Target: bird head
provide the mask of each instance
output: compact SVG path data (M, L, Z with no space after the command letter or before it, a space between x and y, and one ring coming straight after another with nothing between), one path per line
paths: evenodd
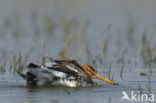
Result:
M118 84L112 81L105 78L101 76L96 73L94 68L91 66L87 64L83 64L85 65L82 65L82 67L87 74L92 78L96 78L104 81L110 83L114 85L118 85Z

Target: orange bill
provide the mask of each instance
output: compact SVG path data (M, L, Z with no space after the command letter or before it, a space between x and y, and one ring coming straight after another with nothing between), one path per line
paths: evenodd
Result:
M104 81L110 83L114 85L119 85L119 84L105 78L101 76L97 75L93 77Z

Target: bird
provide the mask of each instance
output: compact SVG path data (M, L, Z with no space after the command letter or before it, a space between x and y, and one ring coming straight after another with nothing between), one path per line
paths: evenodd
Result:
M50 57L44 57L46 58L51 62L44 65L37 65L33 63L29 63L29 64L27 67L27 73L17 72L22 78L26 80L27 86L31 86L32 87L37 86L41 86L45 85L52 86L50 85L56 86L61 85L59 86L74 87L78 87L80 86L85 87L89 86L94 85L92 78L96 78L112 84L114 85L118 85L118 83L116 83L113 81L107 79L101 76L96 73L94 67L88 64L81 65L75 60L56 60Z

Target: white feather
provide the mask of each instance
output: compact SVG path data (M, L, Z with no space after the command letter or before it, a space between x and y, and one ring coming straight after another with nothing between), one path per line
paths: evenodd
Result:
M47 63L44 65L47 67L51 67L57 63L51 62Z
M78 72L78 71L70 66L67 65L67 69L68 68L76 72Z
M73 80L76 78L72 77L69 77L67 80L67 74L63 72L54 70L52 69L48 69L47 67L43 66L39 67L41 68L30 69L29 67L29 72L30 72L38 77L35 79L38 80L37 84L39 85L43 85L51 81L52 81L52 86L53 85L62 85L70 87L76 87L78 83L76 82L78 81ZM53 80L54 76L57 77L61 78L59 79L61 80L55 81ZM69 65L68 68L71 68L73 70ZM49 66L52 64L48 64Z
M64 78L67 76L66 73L54 70L50 69L46 68L48 67L42 66L41 67L41 68L49 72L53 75L57 77Z

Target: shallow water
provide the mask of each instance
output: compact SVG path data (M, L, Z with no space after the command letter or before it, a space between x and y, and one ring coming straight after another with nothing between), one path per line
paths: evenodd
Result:
M0 100L4 103L49 103L54 102L59 103L70 102L83 103L81 102L102 103L100 102L107 103L116 103L114 102L120 103L121 101L121 97L123 96L122 91L125 91L130 94L131 91L134 91L134 93L138 93L139 91L139 84L142 89L143 94L144 93L149 93L147 86L149 83L148 76L146 76L140 77L139 74L140 70L137 71L129 72L127 76L124 76L124 80L119 79L117 76L114 80L119 83L119 86L113 86L110 84L105 83L101 81L95 80L93 80L97 82L97 86L87 87L70 88L66 87L35 87L33 88L27 87L25 83L17 74L13 75L5 76L7 75L1 75L0 78ZM156 71L153 71L153 75L151 76L150 77L151 84L152 94L156 95L156 86L155 88L156 82L155 78L156 76ZM129 103L128 101L124 100L124 103L128 102ZM18 81L14 79L17 77Z
M58 0L48 1L50 0L40 1L34 0L26 2L27 1L15 0L10 1L8 0L0 0L0 75L0 103L64 103L68 102L73 103L122 103L131 103L127 100L121 101L123 95L122 92L126 91L130 97L131 91L135 93L141 92L145 94L153 93L156 97L156 59L155 61L156 53L156 11L155 1L150 1L142 0L142 2L134 1L130 1L128 2L120 0L116 0L115 2L105 1L98 1L96 2L92 0L76 1L67 0L64 2ZM93 65L98 73L104 77L112 79L120 85L117 87L99 80L93 79L97 84L97 86L72 88L62 87L39 87L33 88L27 87L25 81L15 72L19 70L26 71L26 68L20 69L21 64L26 65L31 62L38 64L42 64L43 61L42 56L50 56L54 58L65 58L76 59L81 64L85 64L85 63ZM62 48L65 48L64 54L61 54ZM140 103L147 103L145 100Z

